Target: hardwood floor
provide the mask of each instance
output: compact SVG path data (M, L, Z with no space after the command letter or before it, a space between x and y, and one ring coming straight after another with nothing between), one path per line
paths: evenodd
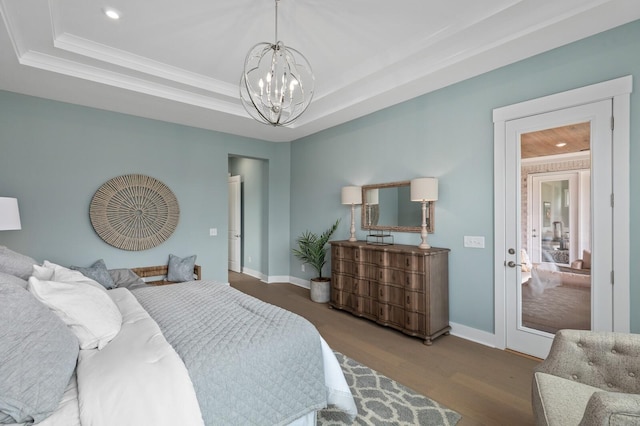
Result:
M327 304L318 304L310 301L309 290L288 283L268 284L246 275L230 272L229 281L232 287L265 301L301 315L314 324L331 348L350 357L460 413L462 418L458 426L487 425L533 425L530 392L532 372L538 361L509 352L491 348L453 336L443 336L435 340L432 346L424 346L421 339L417 339L339 310L330 309Z

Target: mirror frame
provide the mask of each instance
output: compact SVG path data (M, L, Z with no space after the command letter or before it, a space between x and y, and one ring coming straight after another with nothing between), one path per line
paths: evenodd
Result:
M366 225L366 195L368 190L409 186L411 181L408 180L404 181L366 185L362 185L362 202L363 200L361 211L361 229L370 230L390 231L399 232L412 232L421 233L421 225L417 226L410 226ZM434 224L435 201L428 202L427 211L427 217L430 219L427 228L427 233L433 233L435 228Z

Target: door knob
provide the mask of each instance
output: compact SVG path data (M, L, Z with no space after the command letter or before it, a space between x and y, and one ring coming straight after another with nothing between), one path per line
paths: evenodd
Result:
M508 261L506 265L509 267L513 268L517 266L523 266L520 264L518 264L513 261Z

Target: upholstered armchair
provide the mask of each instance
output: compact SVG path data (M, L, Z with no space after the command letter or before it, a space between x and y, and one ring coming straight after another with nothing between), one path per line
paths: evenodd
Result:
M580 330L560 330L555 336L549 355L535 370L532 387L532 405L536 425L640 425L640 335L608 332L595 332Z

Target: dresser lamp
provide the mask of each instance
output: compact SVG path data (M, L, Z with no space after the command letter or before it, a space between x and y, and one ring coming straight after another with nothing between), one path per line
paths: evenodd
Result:
M341 204L351 204L351 218L350 233L350 237L348 241L356 241L355 232L355 204L359 205L362 204L362 191L361 187L355 186L347 186L342 188L341 195Z
M16 198L0 197L0 231L9 230L21 230L21 223L19 214L18 203Z
M421 249L428 249L432 247L427 242L426 206L427 202L436 201L438 198L438 178L418 178L411 180L410 186L410 193L411 201L422 203L422 215L421 236L422 242L418 247Z

